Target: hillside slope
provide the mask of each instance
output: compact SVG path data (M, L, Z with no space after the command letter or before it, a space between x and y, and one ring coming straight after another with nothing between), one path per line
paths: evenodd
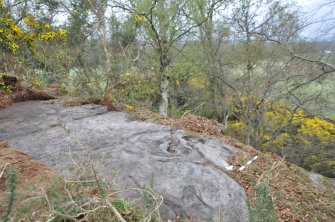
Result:
M322 221L328 222L335 221L335 181L331 179L307 171L302 168L290 163L275 155L267 154L262 153L250 146L247 146L233 138L224 135L223 125L211 120L199 116L189 115L181 119L169 119L163 118L156 114L145 110L137 110L132 112L133 116L139 119L153 121L160 124L164 124L183 129L193 132L210 135L221 139L226 143L238 149L237 155L230 158L229 163L237 169L257 155L259 158L248 166L242 171L236 170L228 171L228 174L236 180L245 190L250 201L256 201L255 190L258 183L263 183L269 186L272 199L275 204L278 216L283 221L305 222L313 221L317 222Z
M334 202L335 198L334 189L334 181L308 172L273 155L266 155L229 137L225 136L222 125L204 118L190 115L178 120L162 118L156 114L142 110L133 111L131 114L135 119L130 118L127 114L108 112L102 107L89 105L80 107L66 108L60 107L55 100L48 102L28 102L17 104L7 109L0 111L0 122L3 127L0 130L0 139L7 139L18 148L47 163L54 168L60 170L64 166L80 159L79 154L82 150L82 144L87 145L92 152L93 157L102 152L106 154L109 148L115 146L119 147L110 159L101 160L105 168L104 175L112 173L110 169L116 167L120 170L114 173L120 175L128 175L116 181L121 185L128 181L139 187L149 181L153 171L155 189L164 196L167 203L160 208L167 215L172 212L168 218L176 217L178 212L170 209L181 209L191 217L198 217L207 220L212 220L200 215L217 215L217 208L204 212L201 207L193 211L194 207L206 203L208 209L209 203L216 207L220 203L230 204L235 209L243 208L243 196L238 185L230 179L231 177L243 187L251 205L256 202L259 197L256 191L260 183L270 188L270 196L275 205L278 217L283 221L335 221ZM259 157L242 171L237 170L256 155ZM152 151L157 146L165 149L169 152ZM235 170L226 170L229 164L234 166ZM168 125L172 127L154 125L150 122ZM186 134L173 128L188 130ZM153 146L148 148L148 141L153 141ZM147 165L142 161L151 157ZM131 146L126 146L124 141L130 141ZM57 149L63 152L63 155L57 155ZM71 174L71 169L62 173ZM220 189L211 190L220 184ZM135 154L134 162L129 162ZM226 217L226 221L232 221L230 217ZM204 134L216 137L212 139ZM175 207L174 203L183 203ZM148 126L155 127L148 131ZM145 120L143 123L134 120ZM228 189L231 193L226 197ZM136 163L142 163L141 168ZM209 176L204 176L205 171Z
M224 171L229 165L227 160L235 154L237 150L221 141L207 136L190 134L165 125L160 125L149 122L138 121L128 114L120 112L110 112L104 107L100 105L88 105L72 107L62 107L58 101L29 101L15 104L5 109L0 111L0 140L5 140L21 151L47 164L67 176L76 177L91 172L93 168L96 175L107 181L113 182L115 190L141 189L150 186L164 199L159 209L163 219L174 219L181 216L209 221L218 221L221 216L223 222L238 221L247 221L248 213L244 189ZM143 197L142 192L122 192L122 196L137 204Z

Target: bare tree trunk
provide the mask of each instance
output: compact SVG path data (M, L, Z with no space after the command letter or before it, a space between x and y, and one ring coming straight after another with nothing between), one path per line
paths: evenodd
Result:
M247 89L246 94L247 98L246 105L246 114L247 120L246 118L247 127L246 144L249 145L250 145L251 141L251 137L253 133L254 129L253 128L253 121L254 117L252 115L252 98L251 96L252 92L251 85L252 67L250 60L248 58L247 67ZM250 39L248 35L247 49L247 54L249 57L249 47Z
M244 16L244 23L246 35L246 44L245 42L246 48L247 61L246 68L246 78L246 95L247 99L246 104L246 126L247 130L246 139L246 144L250 146L251 140L252 135L253 137L253 124L252 107L252 90L251 85L252 73L253 65L250 59L251 54L250 49L251 38L250 27L249 13L250 7L250 1L246 1L246 12Z
M158 8L162 14L159 18L159 32L160 38L159 45L159 49L158 51L160 59L160 67L159 74L161 78L161 102L159 108L160 114L165 117L168 117L169 94L169 82L166 70L170 63L170 59L168 53L169 50L167 34L167 29L168 27L165 15L163 12L165 11L165 4L163 0L159 0L157 4L158 4Z
M109 111L115 111L117 110L113 100L112 99L110 94L112 91L114 87L111 80L112 80L112 70L111 72L112 61L111 57L110 50L108 47L108 43L106 27L106 23L105 14L107 9L107 5L105 4L94 4L94 2L93 1L89 1L90 4L93 12L95 15L98 21L98 31L100 32L101 36L101 41L102 45L101 45L106 58L105 63L105 73L107 77L107 82L105 90L103 94L103 102Z
M169 97L169 82L167 76L163 73L162 72L161 89L161 102L159 108L160 114L165 117L169 116L168 115L168 111Z
M93 12L98 20L98 29L101 35L102 47L103 50L106 58L105 65L105 70L107 75L110 75L111 65L111 58L107 44L106 22L105 17L105 13L107 9L107 5L101 4L103 5L96 5L91 1L89 1L90 4Z

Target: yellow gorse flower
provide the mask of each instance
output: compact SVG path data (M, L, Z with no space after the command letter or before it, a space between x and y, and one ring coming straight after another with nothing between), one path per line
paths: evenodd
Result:
M134 22L137 23L142 23L147 19L143 16L138 14L135 14L134 18Z
M0 17L0 24L2 24L0 27L0 43L3 45L13 53L16 53L19 47L18 43L22 38L24 36L24 32L17 26L11 18Z
M35 41L40 41L49 42L59 40L63 42L67 37L67 31L59 28L53 30L50 24L44 24L41 22L36 20L32 15L27 15L23 20L24 22L30 30L23 30L16 24L11 16L4 17L0 17L0 45L7 49L15 54L19 49L22 44L26 44L32 52L36 53ZM0 0L0 6L4 7L2 0Z
M327 143L331 141L335 142L335 125L332 123L324 120L318 117L315 117L311 118L307 118L303 120L300 129L297 131L303 135L311 137L315 137L319 138L322 142Z

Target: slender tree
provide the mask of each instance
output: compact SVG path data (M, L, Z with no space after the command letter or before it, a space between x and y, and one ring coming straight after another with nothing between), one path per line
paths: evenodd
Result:
M142 26L146 34L146 37L149 41L159 61L158 73L160 80L161 101L159 106L160 114L164 116L168 116L169 98L169 82L170 82L167 70L171 64L172 60L171 53L173 47L177 47L177 44L191 33L199 24L195 24L187 15L185 8L187 8L190 0L170 0L166 1L162 0L147 0L141 1L137 0L135 1L120 1L116 3L117 7L121 8L137 17L142 22Z

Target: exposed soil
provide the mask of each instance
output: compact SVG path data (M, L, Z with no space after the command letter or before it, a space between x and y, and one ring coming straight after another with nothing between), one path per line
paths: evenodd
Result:
M8 186L7 182L9 169L16 169L18 181L16 189L17 193L21 193L24 192L26 185L32 183L36 181L42 181L47 184L51 179L57 177L58 175L56 172L46 165L29 157L29 156L10 147L7 142L0 141L0 199L0 216L7 200L6 196L7 196L6 190Z
M63 98L62 101L61 100L63 106L68 107L75 106L79 106L88 104L103 105L103 101L101 99L97 98L90 98L86 99L82 98L74 98L68 97L70 98Z

